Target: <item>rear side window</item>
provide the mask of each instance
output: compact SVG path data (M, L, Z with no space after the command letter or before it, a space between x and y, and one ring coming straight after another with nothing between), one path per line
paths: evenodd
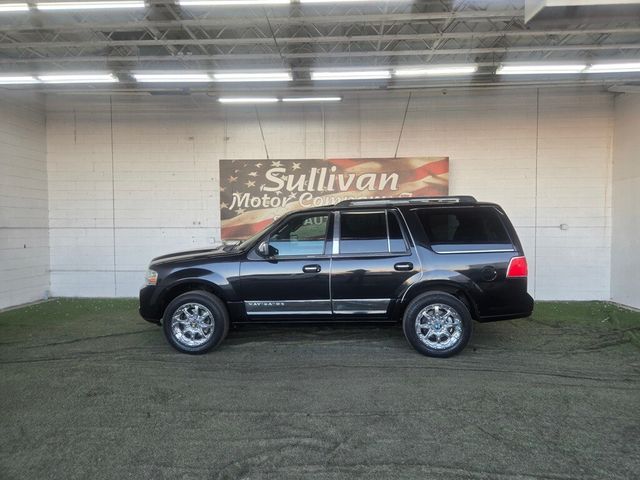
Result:
M394 214L390 212L380 211L382 212L341 212L340 217L340 254L393 253L402 253L406 251L407 247L398 221Z
M416 212L431 244L435 245L442 244L490 244L511 243L511 240L497 210L491 207L454 208L441 209L432 208L416 210Z

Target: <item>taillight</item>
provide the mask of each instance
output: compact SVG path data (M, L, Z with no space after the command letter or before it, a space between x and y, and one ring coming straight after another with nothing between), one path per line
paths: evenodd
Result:
M528 268L526 258L525 256L520 256L511 258L508 267L506 276L507 278L520 277L527 277L528 273Z

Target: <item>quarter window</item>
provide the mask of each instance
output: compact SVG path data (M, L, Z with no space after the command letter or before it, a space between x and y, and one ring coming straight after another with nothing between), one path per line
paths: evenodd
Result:
M340 245L339 250L340 254L406 252L406 246L399 223L394 214L384 211L380 212L341 212L340 217Z
M269 241L269 245L276 249L276 256L297 256L322 255L324 252L328 221L328 214L313 214L311 215L296 215L276 230L271 236Z
M388 228L390 243L390 251L394 253L398 252L403 252L407 251L407 245L404 239L399 222L397 216L389 212L387 216L388 224Z
M496 210L490 207L461 208L455 207L444 209L429 208L417 210L417 214L423 226L430 243L434 245L443 244L490 244L511 243L510 238Z

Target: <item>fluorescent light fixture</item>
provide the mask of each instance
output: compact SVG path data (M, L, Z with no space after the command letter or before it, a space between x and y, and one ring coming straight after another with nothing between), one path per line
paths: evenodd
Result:
M119 9L144 8L145 4L143 0L116 0L108 1L86 1L42 2L37 3L35 7L39 10L80 10L103 9Z
M0 76L0 85L23 84L32 84L39 83L38 79L32 76L21 76L15 75L13 76Z
M584 64L551 64L543 65L539 64L537 65L501 65L496 71L497 74L502 75L515 74L515 75L538 74L563 74L580 73L585 69L586 65Z
M290 72L230 72L228 73L214 73L213 76L216 81L223 82L257 82L280 81L292 81L292 76Z
M394 71L394 75L400 77L443 76L466 75L475 73L478 69L477 65L461 65L459 66L436 66L407 68L399 68Z
M342 98L338 96L332 97L328 96L326 97L288 97L282 98L282 102L338 102L342 100Z
M359 80L382 79L388 79L391 75L389 70L366 70L364 71L315 71L311 72L311 80Z
M177 73L173 74L132 74L136 81L148 83L172 83L195 82L211 82L211 78L208 74L202 73Z
M0 13L5 12L13 12L28 11L29 7L27 3L9 3L5 4L0 4Z
M55 74L53 75L38 75L38 79L44 83L57 84L93 83L117 83L119 79L112 74Z
M231 6L254 5L275 5L290 4L292 0L179 0L178 3L182 6Z
M591 65L586 69L586 73L613 73L636 72L640 72L640 62L627 62L623 63L609 63L595 64Z
M278 98L274 97L221 97L217 100L221 103L236 104L266 103L274 103L278 102Z

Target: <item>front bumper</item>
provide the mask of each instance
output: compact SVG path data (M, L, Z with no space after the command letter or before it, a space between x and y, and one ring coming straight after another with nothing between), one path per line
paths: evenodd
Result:
M152 285L148 285L141 288L139 295L139 313L143 319L151 323L160 324L163 312L156 298L156 286Z

